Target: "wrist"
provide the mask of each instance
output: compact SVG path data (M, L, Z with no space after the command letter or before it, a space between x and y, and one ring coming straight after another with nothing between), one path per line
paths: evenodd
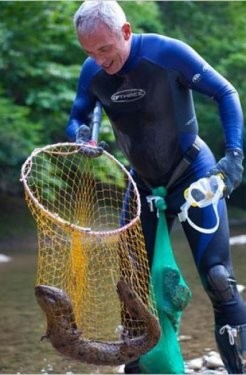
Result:
M244 154L242 149L238 148L234 148L232 149L226 149L226 155L227 155L234 158L238 158L242 160L244 159Z

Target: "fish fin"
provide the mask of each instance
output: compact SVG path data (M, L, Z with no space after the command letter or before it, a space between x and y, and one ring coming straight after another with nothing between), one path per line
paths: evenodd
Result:
M41 336L40 341L41 342L45 340L48 340L49 338L49 334L44 334L46 335Z

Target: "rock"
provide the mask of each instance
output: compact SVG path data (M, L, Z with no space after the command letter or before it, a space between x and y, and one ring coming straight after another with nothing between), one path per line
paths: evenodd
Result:
M219 354L217 352L213 351L212 351L206 355L203 356L203 361L205 366L209 369L217 369L224 366Z
M119 374L124 373L124 369L125 365L121 365L119 366L115 369L117 374L118 372Z
M10 261L11 259L12 258L4 254L0 254L0 263L5 263Z
M179 338L180 343L181 342L188 341L192 339L192 336L186 335L180 335Z
M187 361L186 364L189 370L190 369L197 371L202 369L201 368L203 367L203 358L194 358L194 359Z
M230 238L230 245L242 245L246 243L246 235L238 235L240 236L235 236Z
M246 287L244 285L238 284L237 283L237 288L240 294L241 293L246 289Z

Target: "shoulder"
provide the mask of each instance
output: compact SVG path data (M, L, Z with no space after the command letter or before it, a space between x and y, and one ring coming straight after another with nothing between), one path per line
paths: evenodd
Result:
M158 34L141 34L143 45L144 47L149 46L153 46L156 48L160 47L159 48L167 53L184 52L191 52L192 50L191 46L190 46L186 43L178 39Z
M160 63L160 64L170 68L177 68L181 66L183 61L195 61L202 60L192 47L187 44L181 40L157 34L142 34L142 54L146 57Z
M141 34L142 48L143 53L147 54L146 55L151 54L158 51L165 51L168 46L169 40L170 38L157 34Z

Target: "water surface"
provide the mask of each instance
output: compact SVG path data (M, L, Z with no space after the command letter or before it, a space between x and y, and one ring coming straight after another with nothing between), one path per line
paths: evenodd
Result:
M100 368L64 359L54 351L48 341L39 342L41 337L45 332L45 327L43 315L34 297L34 287L36 275L36 263L37 257L35 237L19 235L6 238L0 242L0 252L11 257L11 261L7 263L0 263L0 330L1 334L0 347L0 373L112 373L116 372L117 368ZM176 230L172 237L173 245L180 267L193 294L191 302L184 312L182 322L180 335L190 337L189 341L181 341L182 349L185 359L190 359L204 354L207 349L216 350L213 334L213 317L208 298L202 288L185 238L180 230ZM246 285L245 263L246 257L245 245L232 246L232 254L238 283ZM231 235L246 234L246 225L231 227ZM18 219L18 215L14 218Z

